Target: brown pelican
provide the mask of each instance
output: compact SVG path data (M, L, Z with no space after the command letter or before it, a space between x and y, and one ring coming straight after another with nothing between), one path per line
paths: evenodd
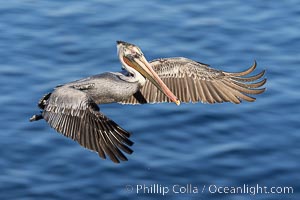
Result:
M256 67L256 62L248 69L242 72L232 73L214 69L205 64L181 57L171 58L165 58L154 60L149 63L144 56L140 48L135 45L121 41L117 41L118 55L124 70L121 72L109 72L89 77L62 85L56 87L52 93L48 93L39 101L38 105L41 110L41 114L32 116L29 121L35 121L41 119L45 119L49 124L53 128L58 132L76 141L82 146L98 153L100 157L105 158L107 154L112 161L118 163L127 159L123 152L130 154L133 152L129 147L134 143L129 139L130 133L123 129L110 119L100 112L97 104L111 103L116 102L124 104L137 104L167 102L174 102L178 105L182 102L188 103L190 102L215 103L230 102L238 104L243 100L251 102L255 101L255 98L249 95L256 95L264 92L266 88L259 88L265 84L266 79L259 80L264 75L265 71L252 76L248 76Z

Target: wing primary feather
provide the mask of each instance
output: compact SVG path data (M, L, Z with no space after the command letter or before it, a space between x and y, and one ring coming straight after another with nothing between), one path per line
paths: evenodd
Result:
M73 128L73 133L75 136L77 141L78 140L79 142L80 138L80 132L78 128L78 123L79 125L80 121L78 117L76 117L72 120L74 121Z
M255 60L254 63L251 67L244 71L240 72L232 72L234 73L230 72L222 72L225 74L229 76L235 76L239 77L240 76L244 76L249 74L254 71L257 65L257 64Z
M189 102L190 100L190 96L188 86L184 78L181 78L181 86L182 90L181 88L182 94L182 98L184 102Z
M133 142L127 138L130 137L130 134L126 131L121 128L122 127L116 126L113 124L107 124L110 125L111 127L113 126L116 128L112 129L112 128L110 129L115 131L114 136L119 136L120 140L119 141L120 143L124 143L123 142L128 145L131 146L133 145Z
M196 85L194 79L189 78L188 81L190 90L191 100L193 103L197 102L197 97L199 96L198 93L197 88L196 90Z
M129 154L132 154L133 151L123 143L123 138L121 138L119 134L113 134L114 139L113 139L116 145L125 152ZM129 146L131 146L130 144Z
M207 101L205 96L204 93L203 89L201 85L201 81L196 81L196 86L199 96L198 95L198 100L204 103L208 102Z
M251 82L259 79L264 76L265 72L265 70L263 70L263 71L256 75L248 77L240 77L232 76L229 78L236 80L236 81L245 82Z
M231 101L229 97L228 97L226 93L222 88L222 86L221 86L216 82L212 82L212 87L214 87L215 91L218 91L218 95L219 95L223 102L229 102Z
M111 132L112 133L108 135L109 139L110 139L110 143L111 143L113 147L116 152L116 154L121 160L126 161L128 160L126 156L118 149L123 147L122 146L120 142L116 140L115 135L115 134Z
M80 135L80 144L85 147L89 149L94 149L92 150L97 151L97 149L92 147L91 143L89 139L90 135L93 134L94 130L90 129L90 125L91 123L90 119L88 115L84 115L83 119L81 121L80 119L80 124L79 129L81 134Z
M238 91L234 90L233 90L236 96L240 98L241 99L245 100L249 102L253 102L257 99L256 98L249 96Z
M200 80L201 86L202 86L205 98L208 103L214 103L212 96L210 94L205 81L204 80Z
M104 144L102 145L106 154L109 156L112 161L116 163L120 163L120 162L116 156L109 147L109 145L107 141L107 138L106 137L102 137L103 139Z
M60 117L57 129L58 132L61 132L63 128L63 125L65 121L65 117L64 114L60 114Z
M232 88L243 93L250 94L260 94L265 91L263 90L265 89L251 89L245 88L233 83L234 82L227 81L222 82L227 85L227 86Z
M116 156L122 160L127 160L127 159L123 154L115 145L112 141L110 136L112 135L110 134L115 134L111 131L114 131L114 128L109 125L111 124L107 123L103 123L103 126L105 126L105 130L107 131L104 131L103 135L105 139L105 141L112 153L116 155Z
M121 152L113 141L113 140L111 136L111 134L113 134L114 133L110 133L112 132L108 133L106 132L107 143L108 143L110 148L113 153L117 158L123 160L121 161L126 161L128 160L125 155Z
M242 83L235 80L233 80L234 84L239 85L241 87L250 89L248 88L257 88L262 86L266 83L266 79L264 79L260 81L255 83Z
M210 82L206 82L208 83L206 84L209 91L215 103L216 102L221 103L222 101L222 100L217 93L214 87L213 86L212 81L208 81Z
M184 97L184 102L191 102L192 100L192 91L191 91L192 89L190 85L189 84L188 77L184 76L182 79L184 91L184 95L185 99Z
M224 83L220 81L221 82L218 82L219 87L218 88L223 91L224 95L225 93L227 97L228 96L230 100L229 102L236 103L234 104L239 104L241 103L240 99L238 99L235 95L235 93L233 89L224 84Z
M123 143L129 146L132 146L134 143L125 136L124 137L124 133L119 131L116 132L118 133L114 135L119 138L118 139L118 140Z

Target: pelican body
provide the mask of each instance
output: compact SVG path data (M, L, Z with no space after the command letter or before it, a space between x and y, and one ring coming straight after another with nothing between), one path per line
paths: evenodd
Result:
M102 74L96 75L63 85L62 88L72 88L83 91L89 95L93 99L96 104L102 104L115 102L119 102L127 99L139 90L141 86L138 81L132 82L126 80L134 77L127 77L125 72L119 72L115 73L111 72L107 72Z
M118 55L123 68L123 72L109 72L92 76L62 85L56 87L52 92L47 94L39 101L38 105L41 110L41 114L33 115L29 121L35 121L43 119L53 128L58 132L76 141L84 147L97 152L100 157L105 159L107 154L113 162L117 163L128 160L124 153L130 154L134 151L130 148L134 143L129 139L130 133L123 129L110 119L100 112L98 104L102 104L115 102L125 104L137 104L167 102L173 102L180 106L180 102L188 103L190 102L215 103L230 102L238 104L243 100L251 102L255 101L255 98L249 95L255 95L264 92L266 88L259 88L265 84L266 78L259 81L266 71L263 71L253 76L246 76L256 69L256 61L252 67L245 71L236 73L231 73L211 68L208 65L185 58L180 57L176 58L166 58L154 60L149 63L144 56L140 48L135 45L121 41L117 41Z

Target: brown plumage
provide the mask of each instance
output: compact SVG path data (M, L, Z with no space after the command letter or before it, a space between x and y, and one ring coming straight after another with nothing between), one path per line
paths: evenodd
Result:
M98 152L100 157L105 158L107 154L112 161L118 163L119 159L125 161L127 160L126 156L119 149L131 155L132 151L128 146L132 146L133 142L129 140L130 133L129 133L120 127L113 121L100 112L99 113L99 108L90 95L82 91L68 87L57 87L54 92L44 97L40 103L40 106L43 110L43 117L49 124L52 128L66 136L76 141L81 145L91 150ZM45 103L45 107L43 107L43 100Z
M121 64L126 71L119 72L109 72L92 76L65 84L57 87L50 93L46 95L39 101L38 105L41 110L40 114L31 116L30 121L35 121L43 119L53 128L58 132L76 141L84 147L93 151L97 152L100 157L105 158L108 156L113 162L117 163L128 160L123 153L131 154L133 151L129 148L134 143L129 140L130 133L123 129L110 119L103 114L99 109L98 104L102 104L116 102L127 104L141 104L146 103L173 102L179 105L180 101L188 103L193 102L213 103L230 102L238 104L243 100L251 102L255 101L254 95L264 92L266 88L261 88L265 83L267 79L261 79L266 71L264 71L252 76L247 76L253 72L256 67L256 62L250 68L245 71L236 73L231 73L211 68L207 65L185 58L170 58L158 59L148 63L139 47L138 46L117 40L118 54Z
M259 88L266 83L266 79L258 80L264 75L265 70L255 75L246 77L256 69L256 62L248 69L242 72L232 73L214 69L205 64L181 57L176 58L166 58L153 60L150 63L154 70L162 80L178 98L181 102L192 103L200 102L205 103L215 103L230 102L238 104L243 100L251 102L255 101L255 99L252 95L262 94L266 88ZM136 93L128 99L120 102L126 104L137 104L166 102L170 102L170 99L168 98L150 82L147 79L145 85Z

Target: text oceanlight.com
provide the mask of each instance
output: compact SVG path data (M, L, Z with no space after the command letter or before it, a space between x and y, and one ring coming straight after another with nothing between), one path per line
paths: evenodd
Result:
M135 185L126 185L127 192L132 192L138 194L157 194L161 195L174 194L197 194L201 193L218 194L247 194L251 195L262 194L294 194L294 189L290 186L265 186L257 184L253 185L244 184L239 186L228 186L211 184L209 185L202 185L202 186L190 184L176 184L172 185L152 184L137 184Z

